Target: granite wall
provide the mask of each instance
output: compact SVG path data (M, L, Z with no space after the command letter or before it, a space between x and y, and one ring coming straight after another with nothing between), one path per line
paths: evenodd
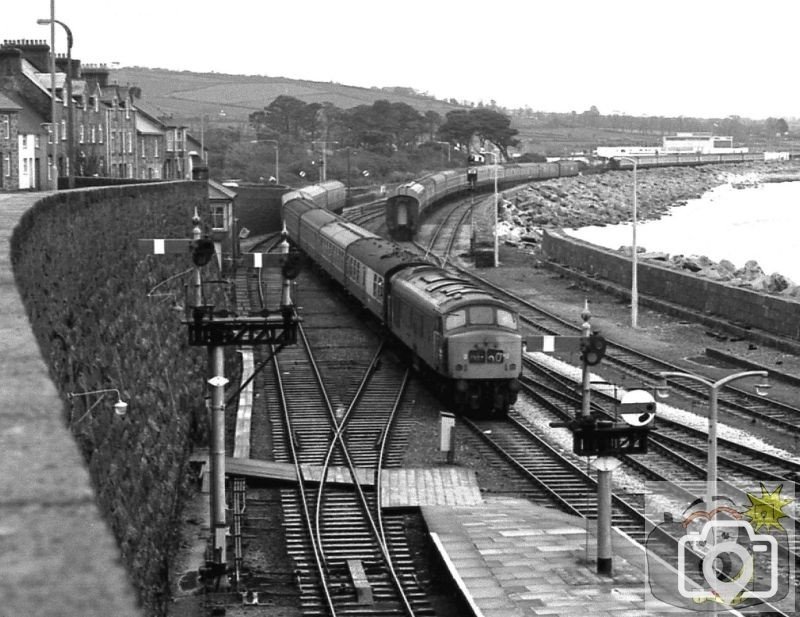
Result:
M800 302L783 296L767 294L710 280L682 271L639 260L637 272L637 285L640 293L725 319L741 326L756 328L771 334L800 340ZM542 258L570 267L630 289L632 276L632 264L629 257L567 236L559 232L547 231L543 235Z
M181 323L185 276L168 279L192 266L188 255L148 256L138 253L138 238L190 237L192 210L207 202L207 184L200 182L177 182L58 192L43 198L24 214L11 239L11 257L16 282L43 357L63 401L63 419L78 444L89 472L99 508L115 537L122 560L147 615L164 615L168 596L170 558L175 550L183 496L187 487L188 458L193 443L202 441L207 432L203 385L207 359L205 349L187 347L186 327ZM113 413L114 393L85 395L79 393L116 388L129 406L124 418Z

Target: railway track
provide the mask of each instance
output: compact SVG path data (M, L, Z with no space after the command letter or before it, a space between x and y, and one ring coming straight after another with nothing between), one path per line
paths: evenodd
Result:
M409 378L382 349L375 351L375 339L349 311L330 308L331 291L304 278L299 284L301 301L314 308L304 311L305 324L300 328L300 344L282 349L278 355L266 350L261 361L270 356L271 370L264 373L259 385L259 397L268 411L272 460L294 464L299 487L281 489L279 495L283 534L289 561L293 563L293 583L300 591L297 600L304 615L381 615L434 615L425 590L421 588L401 520L396 515L385 519L379 505L382 491L380 469L401 464L411 429L396 419ZM255 305L265 307L272 301L263 286L278 284L280 276L267 271L257 280L240 281ZM343 328L353 330L348 346L330 345L331 329L343 333ZM259 597L258 581L246 575L241 580L248 581L247 598ZM264 507L257 500L244 506L245 513ZM246 570L247 556L241 556Z

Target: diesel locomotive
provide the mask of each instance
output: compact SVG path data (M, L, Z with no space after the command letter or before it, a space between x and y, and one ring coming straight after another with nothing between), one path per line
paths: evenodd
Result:
M320 204L331 200L321 197L320 186L285 193L282 198L282 215L289 238L295 244L384 324L386 328L410 352L413 363L460 413L477 418L502 417L516 400L522 368L522 338L517 314L498 298L466 280L440 268L422 257L343 219Z

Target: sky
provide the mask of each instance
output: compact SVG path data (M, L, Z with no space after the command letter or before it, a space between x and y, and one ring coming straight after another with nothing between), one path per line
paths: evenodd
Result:
M512 0L371 0L228 0L213 2L205 0L136 0L131 3L110 3L106 0L2 0L5 6L0 24L0 39L50 39L50 27L36 24L37 19L49 18L53 2L56 18L73 31L73 56L84 62L313 80L365 87L405 86L440 98L497 104L509 108L529 107L538 111L583 112L594 106L603 114L768 118L800 118L800 90L796 75L796 29L800 19L800 0ZM65 31L56 26L56 52L66 52Z

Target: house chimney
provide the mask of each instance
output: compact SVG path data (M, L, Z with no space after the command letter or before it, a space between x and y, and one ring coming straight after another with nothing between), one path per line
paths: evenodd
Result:
M56 67L58 71L63 72L70 75L72 80L79 79L81 72L81 65L80 60L71 57L71 71L68 69L67 54L58 54L56 57Z
M100 88L106 88L108 85L108 80L110 72L105 64L94 65L88 64L82 66L81 73L83 78L91 89L93 89L95 84L99 85Z
M20 40L4 40L3 44L3 48L9 47L19 49L22 53L23 57L35 67L38 72L49 72L49 65L50 47L44 40L40 40L18 39Z
M6 46L4 42L4 46L0 46L0 77L11 76L19 76L22 72L22 52L18 48Z

